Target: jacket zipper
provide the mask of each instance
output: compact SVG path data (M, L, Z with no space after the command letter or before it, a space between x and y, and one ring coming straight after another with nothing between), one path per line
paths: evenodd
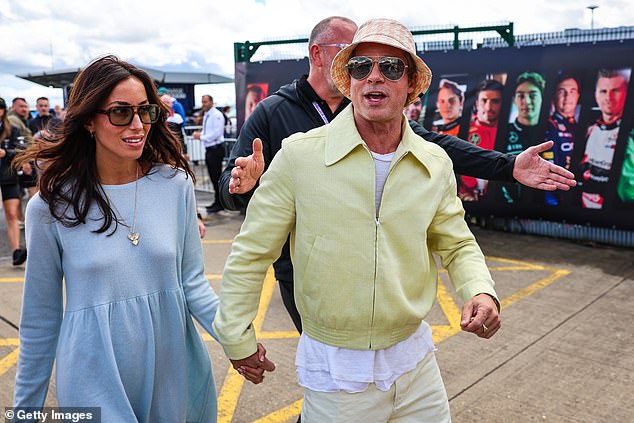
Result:
M379 210L377 215L375 219L375 246L374 250L375 254L374 259L374 268L373 291L372 306L371 329L370 340L369 345L369 349L372 349L372 329L374 326L374 321L376 306L376 285L377 281L378 261L378 242L380 222L380 214L382 206L383 198L382 194L379 206ZM400 156L397 160L390 168L386 177L383 193L388 180L393 170L396 166L401 160L403 156ZM375 178L376 181L376 175Z

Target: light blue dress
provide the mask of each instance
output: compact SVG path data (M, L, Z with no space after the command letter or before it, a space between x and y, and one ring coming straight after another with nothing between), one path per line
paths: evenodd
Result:
M28 251L20 332L20 348L14 398L15 407L42 407L45 401L53 364L56 359L56 387L59 406L101 407L102 422L215 422L217 417L216 391L208 352L191 319L192 315L216 339L212 326L219 300L204 276L203 255L198 229L192 181L181 172L164 165L155 165L150 173L138 181L137 230L140 234L139 244L135 247L127 237L129 229L121 224L111 236L90 232L100 227L100 212L96 206L92 206L87 223L70 229L52 219L48 206L38 195L29 202L26 215L26 237ZM133 183L103 187L110 200L131 224L133 214L135 187ZM63 305L63 285L66 295L65 311Z

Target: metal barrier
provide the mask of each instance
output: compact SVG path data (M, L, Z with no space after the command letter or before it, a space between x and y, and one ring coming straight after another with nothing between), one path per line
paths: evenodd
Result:
M192 134L196 131L202 130L202 126L184 126L185 136L185 144L187 148L187 154L189 158L189 162L196 177L196 189L207 192L213 192L214 190L207 169L205 161L205 148L202 141L194 138ZM223 162L223 168L227 165L231 150L236 142L236 138L225 138L224 146L225 150L225 156Z
M608 41L621 41L634 38L634 26L621 26L623 27L594 29L587 30L581 29L569 29L559 32L555 32L531 34L515 35L515 47L555 45L567 45L577 43L582 43ZM508 45L498 38L484 38L482 47L495 49L498 48L508 47Z

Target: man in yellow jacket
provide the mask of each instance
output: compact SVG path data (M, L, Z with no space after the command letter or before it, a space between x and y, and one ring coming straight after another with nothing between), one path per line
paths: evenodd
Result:
M221 304L214 325L226 353L237 370L248 373L259 364L253 324L267 267L277 258L289 232L294 269L295 296L303 324L296 360L299 382L304 388L303 423L364 421L447 422L451 420L446 393L435 358L430 326L423 320L433 305L437 288L437 271L432 252L439 255L463 301L462 329L488 339L500 329L499 304L484 257L465 222L450 159L440 147L420 139L409 127L401 111L429 87L432 72L416 54L413 36L400 22L377 18L361 25L351 44L336 55L331 70L336 87L353 102L328 125L288 138L270 165L250 203L240 234L236 238L223 275Z

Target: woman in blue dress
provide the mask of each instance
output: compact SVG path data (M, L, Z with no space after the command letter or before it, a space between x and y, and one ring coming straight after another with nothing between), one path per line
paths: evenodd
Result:
M40 193L29 202L26 219L27 260L20 331L20 349L14 396L14 407L43 407L53 366L56 362L56 392L59 407L100 407L102 422L216 422L217 410L215 386L208 352L192 320L192 316L215 338L212 325L219 300L204 276L202 247L198 232L192 172L181 154L181 147L164 122L168 110L160 101L153 82L145 72L111 55L95 60L79 74L73 86L63 127L55 140L31 146L17 162L41 162Z

